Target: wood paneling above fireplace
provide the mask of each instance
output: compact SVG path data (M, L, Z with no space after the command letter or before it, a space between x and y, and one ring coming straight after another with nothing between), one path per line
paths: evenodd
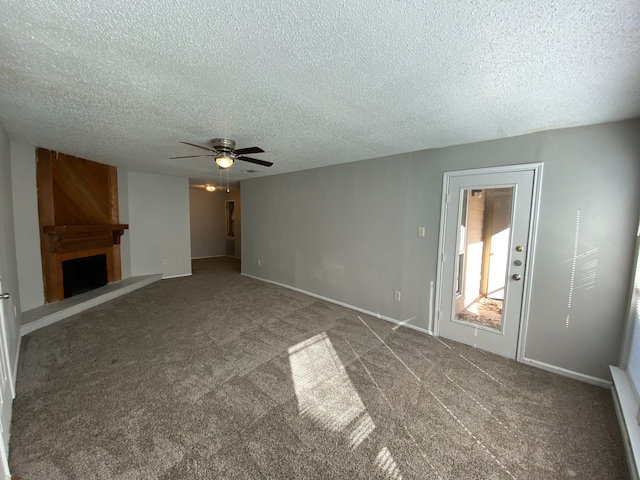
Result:
M56 158L51 162L53 189L53 200L55 225L95 225L111 223L111 188L109 170L116 168L102 164L62 154L58 154Z
M62 260L105 253L107 258L108 283L121 279L120 248L120 237L129 226L119 223L117 177L117 168L72 156L39 148L37 152L37 177L39 218L45 297L47 304L64 298L62 270Z

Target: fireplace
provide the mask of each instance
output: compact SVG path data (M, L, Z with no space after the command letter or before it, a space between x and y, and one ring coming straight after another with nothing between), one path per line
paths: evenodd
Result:
M36 176L38 196L38 211L45 303L55 302L71 296L121 279L120 239L129 225L119 223L118 202L117 168L45 149L37 148ZM101 254L100 260L93 265L94 260L83 260ZM78 260L78 266L67 262L71 260Z
M68 298L75 295L98 288L107 284L108 277L107 272L107 255L105 254L91 256L67 260L62 262L64 298Z

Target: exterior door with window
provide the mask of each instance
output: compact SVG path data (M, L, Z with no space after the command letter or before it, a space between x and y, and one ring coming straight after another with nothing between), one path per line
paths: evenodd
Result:
M490 173L446 174L443 195L443 224L441 228L441 256L438 292L437 332L441 336L515 359L517 351L530 235L531 214L535 171L531 170L498 172L492 169Z

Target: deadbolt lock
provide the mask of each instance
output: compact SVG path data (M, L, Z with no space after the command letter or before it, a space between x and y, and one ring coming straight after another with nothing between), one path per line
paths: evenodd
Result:
M524 249L524 247L519 245L517 246L516 246L515 250L518 252L522 252Z

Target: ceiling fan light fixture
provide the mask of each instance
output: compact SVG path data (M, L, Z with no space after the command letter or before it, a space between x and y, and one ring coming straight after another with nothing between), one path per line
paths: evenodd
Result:
M215 161L219 167L224 168L224 169L228 168L232 165L234 160L233 159L229 154L225 152L221 152L216 158Z
M206 185L205 188L208 192L214 192L216 189L217 188L213 185Z

